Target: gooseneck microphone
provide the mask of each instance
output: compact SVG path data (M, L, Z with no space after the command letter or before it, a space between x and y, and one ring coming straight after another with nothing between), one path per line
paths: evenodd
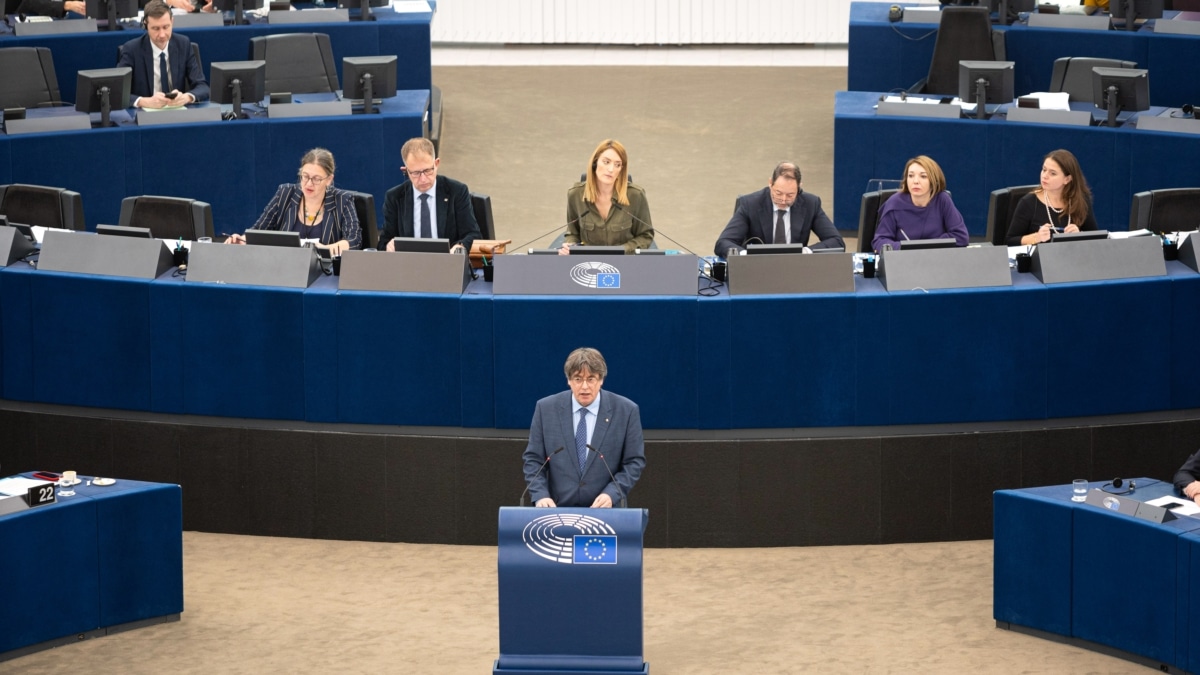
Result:
M624 491L621 486L616 480L614 475L608 466L603 454L591 445L589 443L586 448L597 455L601 462L605 467L609 474L613 484L615 485L620 496L619 506L622 508L627 508L627 501Z
M511 248L514 251L520 251L534 242L542 239L560 230L562 230L579 221L588 212L586 211L577 218L571 220L562 225L557 226L551 230L519 246Z
M619 210L628 215L635 221L654 230L656 236L660 234L674 244L688 253L693 255L697 255L685 246L680 243L669 236L660 228L656 228L651 224L639 218L619 203L614 206Z
M521 496L519 505L524 508L525 504L525 499L533 481L537 479L548 464L551 458L563 450L565 446L562 446L547 455L546 458L533 477L531 478Z

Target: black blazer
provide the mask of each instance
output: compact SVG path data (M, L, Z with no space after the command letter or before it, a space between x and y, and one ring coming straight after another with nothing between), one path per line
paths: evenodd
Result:
M209 85L192 48L190 39L178 33L173 33L167 47L168 61L173 87L184 93L189 93L195 96L197 102L208 101L210 92ZM118 50L118 67L127 66L132 68L131 97L145 97L152 96L154 91L153 72L153 53L150 39L148 34L124 43Z
M475 239L481 236L471 203L469 189L464 183L439 175L436 179L436 216L440 237L449 240L451 246L460 243L469 251ZM388 190L385 196L384 209L385 226L379 240L381 250L395 237L414 237L414 189L409 180Z
M735 205L735 212L716 242L714 249L715 255L723 257L730 248L744 249L745 243L774 243L774 207L768 187L759 191L737 197ZM790 226L792 243L807 245L811 234L815 232L820 241L810 247L815 249L844 246L844 241L822 208L820 197L801 191L790 209Z

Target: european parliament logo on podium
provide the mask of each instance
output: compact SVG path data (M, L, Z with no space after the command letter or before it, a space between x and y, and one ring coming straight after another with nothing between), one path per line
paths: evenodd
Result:
M593 516L565 513L556 513L535 518L528 523L522 531L522 540L530 551L541 557L555 562L569 564L616 564L618 540L615 530L605 522Z

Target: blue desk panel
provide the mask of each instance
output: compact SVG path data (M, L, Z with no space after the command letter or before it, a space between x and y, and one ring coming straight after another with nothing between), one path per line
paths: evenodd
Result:
M1014 88L1017 95L1048 90L1055 59L1069 56L1085 56L1129 60L1150 71L1152 105L1176 107L1200 100L1200 78L1195 77L1195 65L1200 57L1200 37L1156 34L1147 27L1135 32L1034 28L1018 24L1008 27L996 27L1004 32L1006 59L1014 62ZM938 26L931 24L892 24L887 19L890 4L875 2L853 2L850 14L848 61L848 89L852 91L884 91L910 87L928 75Z
M4 579L6 600L0 607L0 653L64 637L183 612L181 492L179 486L120 480L108 487L77 485L75 497L60 497L58 503L0 516L0 541L5 542L6 554L0 557L0 579Z
M264 23L241 26L177 29L200 46L203 72L209 76L211 62L247 60L250 56L250 38L283 33L325 33L329 35L335 64L340 78L343 58L349 56L397 55L401 67L397 69L398 89L429 89L431 85L430 34L431 13L400 14L388 11L373 10L378 20L370 22L271 25ZM16 37L10 34L0 36L0 47L38 46L51 48L62 99L71 103L75 101L76 75L79 70L115 67L119 45L144 33L139 28L112 32L103 31L89 34L55 35Z
M337 277L321 277L307 290L186 282L168 272L154 282L38 272L23 263L0 269L0 346L3 398L170 413L371 424L525 429L538 399L566 388L560 365L572 349L589 344L603 351L611 369L605 387L638 401L647 429L799 428L1048 419L1196 407L1200 388L1176 368L1163 367L1162 354L1188 353L1194 342L1200 275L1173 261L1167 277L1045 286L1031 276L1013 273L1013 287L886 293L877 279L859 279L854 293L748 297L615 297L491 296L489 284L473 281L463 296L337 291Z
M1200 136L1145 131L1124 127L1073 127L1009 122L998 116L989 120L961 119L942 120L876 116L874 108L880 95L866 92L837 92L835 107L834 214L840 229L856 229L862 195L871 179L899 179L908 158L923 154L933 157L944 170L948 186L972 236L984 236L990 191L1006 187L1037 183L1044 154L1058 148L1067 148L1077 156L1093 193L1095 214L1101 228L1127 231L1132 194L1144 190L1194 186L1197 173L1184 169L1200 151Z
M314 146L330 149L337 159L336 186L376 195L377 216L382 225L383 196L387 189L406 180L400 170L399 149L406 140L422 135L424 112L428 105L429 90L405 91L385 101L381 114L331 118L268 119L264 117L215 123L140 127L131 125L85 131L9 136L0 134L0 184L25 183L66 187L82 194L88 230L99 224L117 224L123 197L147 194L193 198L212 204L215 233L241 232L253 225L279 185L294 180L301 156ZM187 156L186 168L179 167L180 156Z

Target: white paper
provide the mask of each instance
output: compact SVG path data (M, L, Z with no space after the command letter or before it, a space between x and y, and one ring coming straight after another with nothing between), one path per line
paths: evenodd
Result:
M1193 501L1187 500L1169 495L1145 502L1147 504L1153 506L1163 506L1167 504L1180 504L1181 506L1172 510L1175 514L1190 515L1200 514L1200 506Z
M1144 236L1151 236L1154 234L1145 228L1140 230L1130 231L1109 231L1109 239L1126 239Z
M8 478L0 479L0 494L11 496L17 496L26 494L29 488L44 485L50 485L49 481L14 476Z
M426 0L392 0L392 10L399 13L427 13L432 11Z
M1045 110L1054 110L1069 111L1069 93L1063 92L1034 92L1022 96L1019 98L1036 98L1039 102L1039 108Z

